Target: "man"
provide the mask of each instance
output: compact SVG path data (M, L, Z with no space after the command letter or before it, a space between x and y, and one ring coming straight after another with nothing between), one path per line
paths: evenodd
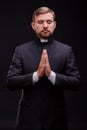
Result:
M55 15L54 11L50 9L47 7L41 7L37 9L33 12L31 25L36 34L37 38L29 42L24 44L17 47L16 47L14 55L12 61L11 65L10 65L7 77L7 85L10 90L22 90L22 93L21 98L19 104L19 108L17 118L17 124L16 129L19 130L27 130L25 129L32 130L68 130L67 118L66 113L64 94L64 89L77 89L79 85L80 81L80 75L77 67L75 62L75 58L71 47L53 39L52 36L56 27Z

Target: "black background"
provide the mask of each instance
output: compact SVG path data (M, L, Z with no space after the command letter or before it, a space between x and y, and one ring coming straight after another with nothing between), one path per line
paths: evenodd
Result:
M70 1L58 0L31 0L27 2L26 1L22 2L0 2L0 130L4 129L4 128L8 129L13 128L17 110L17 105L20 93L21 92L9 92L6 86L6 77L8 70L9 66L11 62L15 47L18 45L26 42L33 39L34 35L30 22L31 22L31 18L33 11L37 8L41 6L47 6L51 8L55 11L57 18L57 27L54 34L56 40L62 41L63 42L72 46L75 54L78 67L80 71L82 83L81 86L80 91L76 92L69 91L65 91L65 95L67 106L68 117L69 125L70 130L75 130L79 129L82 130L86 130L87 128L87 57L87 50L86 33L87 35L86 26L86 22L87 24L86 17L86 4L84 0L80 2L75 0Z

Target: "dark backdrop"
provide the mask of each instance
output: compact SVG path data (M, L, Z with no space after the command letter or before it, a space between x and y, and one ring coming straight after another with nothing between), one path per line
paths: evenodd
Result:
M14 51L15 47L18 45L26 42L33 39L34 34L30 24L31 20L31 16L34 10L35 9L40 6L48 6L54 10L57 16L57 27L54 34L56 40L62 41L63 42L72 46L75 53L77 64L80 71L82 83L81 86L80 91L76 92L69 91L65 91L65 95L67 106L68 117L69 125L70 130L80 129L81 130L86 130L87 128L87 81L87 58L86 35L87 34L86 27L86 3L75 0L68 1L60 0L47 0L49 1L43 0L30 0L29 2L23 1L25 2L0 2L0 130L4 129L4 128L8 129L13 128L17 110L17 105L20 93L21 92L9 92L6 86L6 77L7 73Z

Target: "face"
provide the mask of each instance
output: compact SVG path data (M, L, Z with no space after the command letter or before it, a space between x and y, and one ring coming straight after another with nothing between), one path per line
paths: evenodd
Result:
M38 37L44 39L48 39L53 33L56 26L56 22L54 21L53 16L51 13L47 13L45 14L41 14L37 16L35 16L35 21L31 23L33 29L36 33Z

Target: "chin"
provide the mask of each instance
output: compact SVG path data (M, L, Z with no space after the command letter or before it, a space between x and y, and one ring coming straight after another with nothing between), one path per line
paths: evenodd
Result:
M41 37L44 39L48 39L51 35L46 35Z
M43 39L49 39L49 37L40 37Z

